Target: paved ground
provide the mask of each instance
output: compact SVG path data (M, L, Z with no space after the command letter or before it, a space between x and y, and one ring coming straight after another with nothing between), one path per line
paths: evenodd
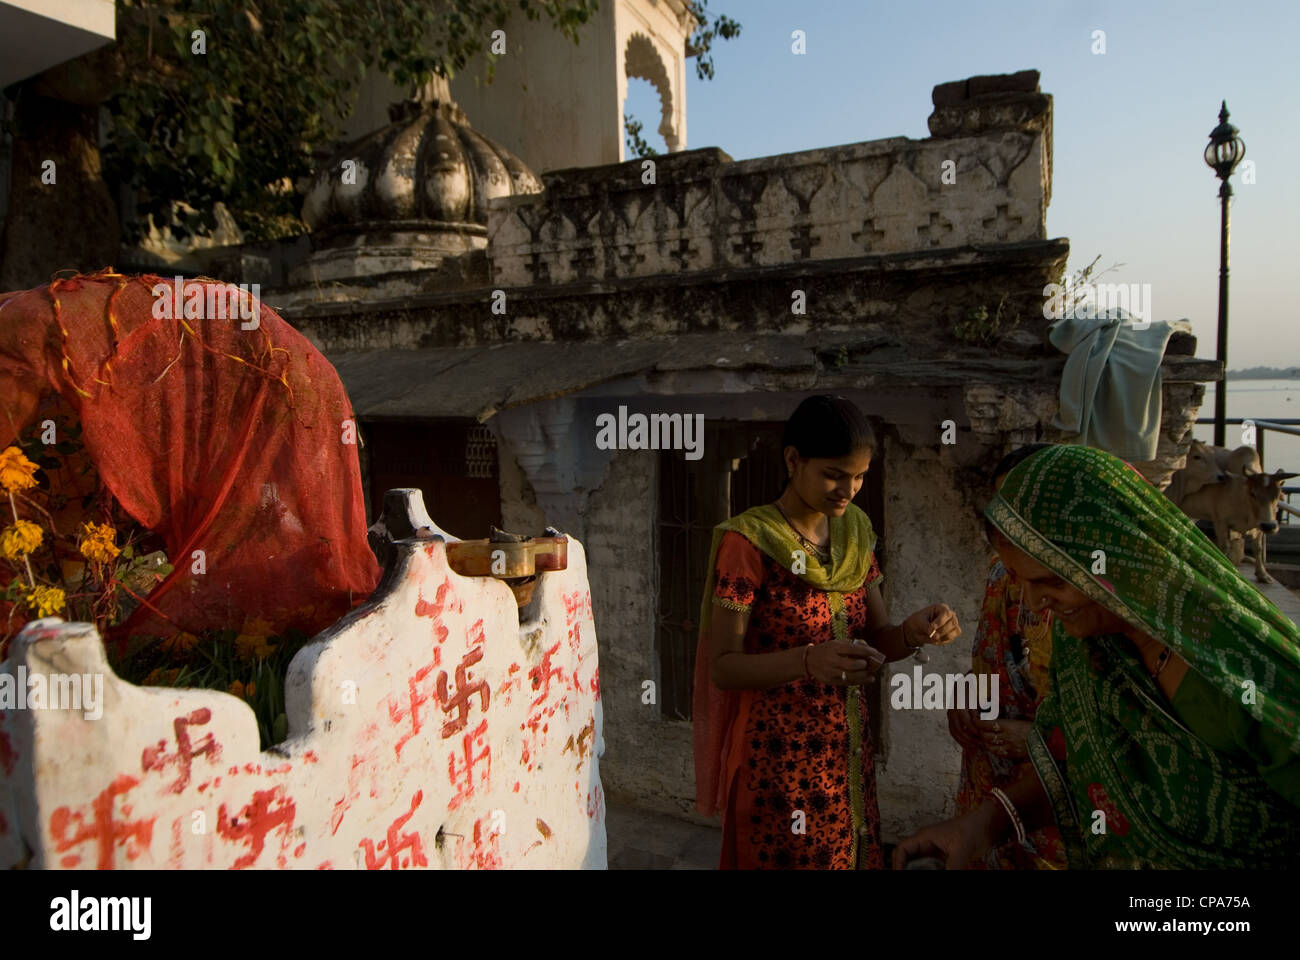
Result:
M721 845L720 828L697 825L665 815L650 813L626 806L610 805L607 809L607 836L609 869L717 869Z
M1255 581L1253 562L1247 561L1237 566L1242 576L1254 585L1288 617L1295 622L1300 623L1300 595L1295 590L1289 589L1280 583L1264 584Z

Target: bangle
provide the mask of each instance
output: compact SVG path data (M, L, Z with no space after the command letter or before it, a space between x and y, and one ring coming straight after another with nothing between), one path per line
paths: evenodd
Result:
M1001 805L1007 814L1015 829L1017 842L1023 846L1026 845L1027 840L1023 824L1013 804L1001 789L995 787L989 792Z
M811 679L811 675L808 666L808 657L813 647L813 644L808 644L805 648L802 660L804 677Z

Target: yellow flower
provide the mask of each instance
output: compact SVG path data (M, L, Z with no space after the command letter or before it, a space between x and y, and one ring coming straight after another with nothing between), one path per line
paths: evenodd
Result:
M35 487L37 483L33 476L37 468L37 464L33 463L26 458L21 449L15 446L11 446L0 453L0 487L7 491L15 491Z
M26 594L26 601L29 608L36 612L38 617L45 617L63 610L65 605L65 594L63 590L56 587L35 586Z
M7 559L16 559L32 552L42 543L43 532L40 526L30 521L18 520L0 533L0 555Z
M114 528L107 524L85 523L83 527L83 534L80 550L83 556L92 561L101 562L110 562L118 556L120 551L114 544L115 532Z

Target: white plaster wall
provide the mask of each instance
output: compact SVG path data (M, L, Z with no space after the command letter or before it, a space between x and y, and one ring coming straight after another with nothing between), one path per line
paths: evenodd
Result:
M923 673L968 673L972 648L988 570L988 549L971 503L960 494L952 470L931 447L910 449L898 443L885 444L885 530L881 533L888 550L887 578L883 592L891 618L895 622L932 603L944 602L956 610L964 635L947 647L926 646L929 662L922 665ZM948 732L946 710L893 709L890 705L888 679L883 676L885 759L876 769L883 840L893 843L926 824L946 818L954 813L961 759L960 750ZM902 672L911 675L917 661L909 657L889 665L889 676Z
M448 567L442 539L400 541L396 566L372 599L315 639L291 663L286 686L289 740L261 753L253 713L240 699L219 692L135 687L111 674L94 626L49 619L33 624L16 640L2 671L103 674L105 707L98 721L69 710L0 711L0 868L22 863L45 868L605 868L604 799L597 765L604 749L596 638L583 547L570 538L567 570L543 574L522 626L514 599L503 582L459 576Z
M521 15L506 23L507 53L496 60L493 79L488 85L484 60L472 61L451 83L452 93L476 130L511 150L536 172L575 166L592 166L620 161L623 136L621 118L613 122L620 106L615 79L618 63L614 39L614 14L609 4L603 4L581 31L581 42L574 45L545 18L532 23Z

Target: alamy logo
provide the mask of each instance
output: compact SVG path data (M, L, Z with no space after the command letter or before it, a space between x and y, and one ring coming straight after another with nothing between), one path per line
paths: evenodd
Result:
M81 710L86 720L99 720L103 712L103 686L104 678L102 674L44 674L36 672L28 673L26 666L19 665L14 673L0 673L0 710L48 709L59 710Z
M617 418L613 413L599 414L596 419L597 434L596 447L602 450L686 450L685 459L695 461L703 457L704 419L703 414L628 414L626 406L619 406Z
M1113 310L1120 309L1133 316L1133 327L1145 330L1153 321L1151 284L1073 283L1067 279L1064 284L1050 283L1043 288L1044 303L1043 316L1046 320L1106 318Z
M256 330L260 324L260 284L230 284L190 282L187 288L183 276L176 275L171 283L157 283L150 289L155 299L152 314L155 319L194 319L241 320L240 330Z
M928 709L932 710L961 709L978 709L982 720L998 719L999 713L999 685L991 674L923 674L921 666L916 665L911 674L899 673L890 678L891 689L890 704L893 709Z
M148 940L151 935L151 897L93 897L81 898L78 890L74 889L69 897L58 897L51 900L50 930L63 932L90 931L130 931L134 940Z

